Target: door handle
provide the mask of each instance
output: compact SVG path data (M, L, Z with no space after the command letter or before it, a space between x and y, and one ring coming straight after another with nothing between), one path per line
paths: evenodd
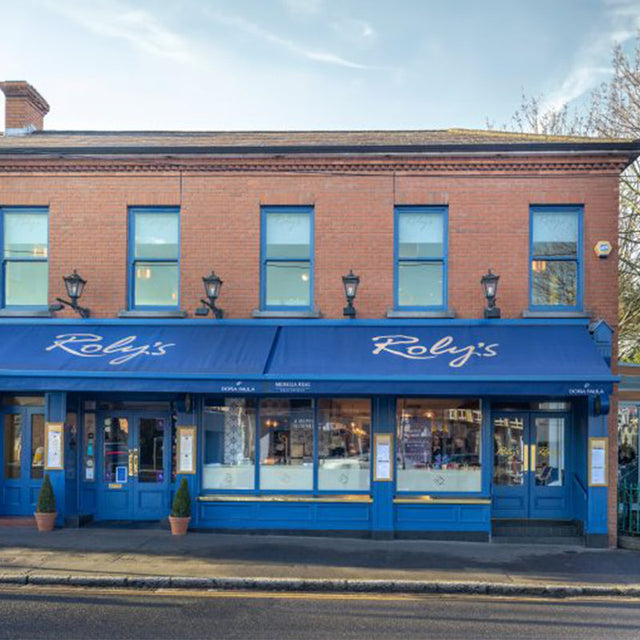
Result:
M536 445L532 443L531 448L531 471L534 472L536 468Z
M523 463L523 470L526 474L529 470L529 445L524 444Z
M139 464L139 457L138 450L137 448L133 450L133 475L137 477L138 476Z
M134 466L133 461L134 451L130 449L128 453L128 472L129 476L133 476L134 474Z

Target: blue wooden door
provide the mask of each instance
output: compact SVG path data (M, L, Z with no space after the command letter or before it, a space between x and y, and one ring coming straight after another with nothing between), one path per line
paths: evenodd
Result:
M134 425L134 438L133 442L134 452L134 470L132 482L133 496L133 518L139 520L155 520L165 518L169 515L171 448L171 421L169 415L145 413L137 413L133 415Z
M527 454L529 435L529 421L527 413L513 413L505 414L497 413L492 416L494 446L493 453L494 464L493 468L492 515L496 518L529 518L529 512L528 458Z
M571 457L567 454L571 451L570 440L571 435L570 418L567 414L536 414L530 414L529 469L529 517L543 519L563 519L571 517L570 490L569 482Z
M96 460L98 467L97 477L98 507L98 520L129 520L133 518L132 484L133 468L133 437L132 418L130 414L123 412L99 413L97 429L98 449Z
M30 515L35 511L38 493L41 486L44 473L44 414L42 408L24 407L8 407L2 412L3 430L1 449L2 466L0 513L8 515Z
M100 426L99 431L101 451L98 461L102 471L98 492L98 518L104 520L155 520L167 517L169 513L169 503L171 456L171 420L168 414L129 411L101 415L99 419Z
M536 519L565 519L571 517L570 489L568 480L570 476L570 420L568 414L524 413L493 414L494 454L492 512L493 518Z

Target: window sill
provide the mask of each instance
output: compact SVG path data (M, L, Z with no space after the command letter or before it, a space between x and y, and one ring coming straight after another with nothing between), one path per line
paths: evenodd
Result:
M258 495L210 494L206 494L197 497L198 502L306 502L316 503L325 502L373 503L370 495L366 494L336 494L332 495L326 494L322 496L294 495L278 495L276 494Z
M320 310L309 311L297 310L253 310L251 314L252 317L258 319L318 319L322 317L322 314Z
M53 318L52 313L48 309L36 310L32 309L28 310L8 309L0 309L0 318Z
M456 315L455 311L450 309L444 310L422 311L410 310L404 311L391 309L387 311L386 316L389 319L454 319Z
M551 310L541 311L524 310L522 313L522 318L529 319L543 318L560 319L589 319L593 316L590 312L580 311L555 311Z
M158 318L177 319L187 318L187 312L182 310L171 311L169 310L121 310L118 314L118 318L125 319L134 319L138 318L143 319L154 319Z

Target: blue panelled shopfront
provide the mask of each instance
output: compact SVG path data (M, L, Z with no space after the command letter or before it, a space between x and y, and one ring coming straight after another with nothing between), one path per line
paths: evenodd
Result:
M179 478L187 477L194 502L192 526L205 529L338 532L380 537L409 536L488 540L496 520L573 520L591 545L607 545L607 486L590 481L589 442L607 437L606 414L615 379L610 371L611 331L604 322L593 326L582 320L285 321L97 320L4 321L0 327L0 384L3 436L0 440L0 515L32 514L43 473L49 473L56 493L60 524L76 524L91 520L164 520Z

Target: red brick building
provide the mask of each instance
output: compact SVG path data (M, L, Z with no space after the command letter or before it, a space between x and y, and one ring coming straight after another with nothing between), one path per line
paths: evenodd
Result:
M42 130L49 104L25 82L4 82L7 133L0 140L0 231L2 258L0 377L4 414L0 514L29 513L45 465L50 471L66 519L164 519L178 476L189 477L197 526L221 529L351 530L374 535L420 535L485 539L525 528L540 535L582 535L588 544L605 545L615 541L616 407L612 372L618 299L616 246L619 174L638 154L635 142L459 130L325 132L95 132ZM224 319L203 318L203 277L213 269L224 281L215 304L224 310ZM76 304L91 309L88 320L55 298L67 299L63 277L75 270L88 282ZM499 276L499 317L484 318L487 302L479 279L490 270ZM346 317L343 278L351 270L359 276L354 319ZM51 448L48 423L65 423L62 461ZM128 355L141 343L150 348L114 365L106 358L117 353Z

